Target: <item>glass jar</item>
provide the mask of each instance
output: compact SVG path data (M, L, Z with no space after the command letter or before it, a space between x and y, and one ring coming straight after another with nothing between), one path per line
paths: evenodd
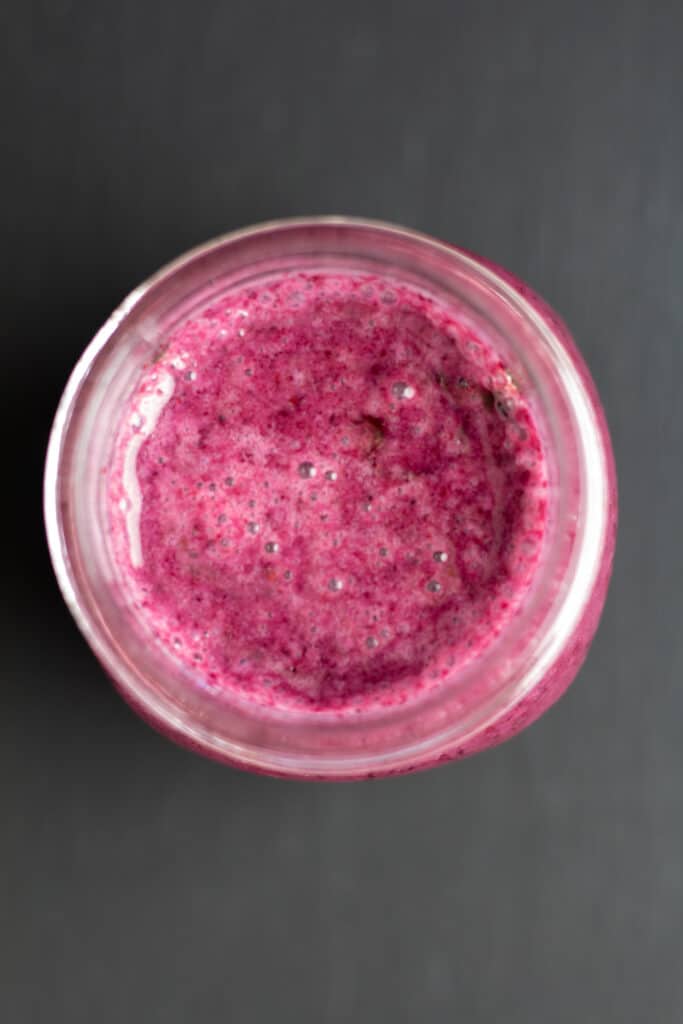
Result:
M616 526L616 487L612 453L604 417L592 382L565 326L544 302L512 275L476 256L410 230L365 220L325 217L274 222L228 234L195 249L166 266L129 295L99 331L75 367L58 408L47 453L44 494L46 527L52 560L63 595L81 631L123 696L148 722L178 742L212 758L258 772L310 779L356 779L405 772L471 754L508 738L533 721L560 696L576 674L598 623L610 574ZM541 558L522 608L478 658L457 669L442 684L419 699L351 719L324 713L268 712L244 702L223 702L193 682L184 668L152 638L122 597L107 537L106 481L119 422L144 370L169 332L229 289L269 274L320 268L385 274L459 303L482 324L523 387L541 434L549 471L549 515Z

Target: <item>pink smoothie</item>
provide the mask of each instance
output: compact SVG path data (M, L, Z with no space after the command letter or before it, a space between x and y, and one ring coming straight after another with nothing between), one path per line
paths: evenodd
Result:
M547 470L532 410L495 349L466 315L411 287L381 277L327 273L280 275L232 292L184 323L147 368L122 423L109 485L111 541L120 581L145 628L188 670L188 677L220 698L296 713L348 715L419 699L492 642L521 606L539 559L547 514Z

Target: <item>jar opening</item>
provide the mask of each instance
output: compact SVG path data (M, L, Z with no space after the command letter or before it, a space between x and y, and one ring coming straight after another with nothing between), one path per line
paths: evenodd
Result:
M586 371L559 324L501 274L472 256L415 233L378 223L336 218L276 222L225 236L180 258L137 289L110 318L78 362L58 410L48 453L45 482L46 521L52 558L65 598L87 639L126 697L157 725L212 756L278 774L348 777L406 769L433 760L462 746L532 692L553 667L580 622L598 577L609 524L609 454ZM214 697L175 674L170 659L130 628L130 617L117 592L116 573L101 537L107 509L101 480L110 436L101 426L112 425L140 375L140 366L158 351L160 339L227 290L270 275L318 268L372 272L409 282L445 302L457 303L487 329L526 391L541 429L550 475L552 499L541 564L522 608L494 643L453 678L414 704L374 711L356 722L318 714L313 722L281 714L255 719L248 704L217 708Z

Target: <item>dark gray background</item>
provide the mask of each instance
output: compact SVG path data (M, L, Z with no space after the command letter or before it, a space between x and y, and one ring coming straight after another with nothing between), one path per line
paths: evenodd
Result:
M683 882L682 597L683 145L682 6L658 2L314 2L5 1L2 7L2 273L0 277L4 489L2 712L0 731L0 1018L5 1024L151 1022L504 1022L508 1024L659 1024L683 1020L681 895ZM621 528L613 583L598 638L573 689L543 720L510 744L464 763L391 781L329 785L280 782L233 772L175 748L137 720L113 692L61 604L45 553L39 511L40 474L49 421L73 360L123 294L164 261L218 232L271 217L321 211L370 215L417 227L485 254L531 281L567 318L598 381L613 433L621 486Z

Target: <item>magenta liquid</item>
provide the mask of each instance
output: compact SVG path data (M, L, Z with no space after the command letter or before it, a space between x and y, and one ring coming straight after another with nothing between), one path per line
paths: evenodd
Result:
M532 409L495 350L468 318L412 287L369 275L284 274L235 291L183 324L146 370L121 426L109 485L111 541L121 583L138 618L202 688L258 708L343 716L416 700L494 641L523 603L540 556L547 513L547 470Z

